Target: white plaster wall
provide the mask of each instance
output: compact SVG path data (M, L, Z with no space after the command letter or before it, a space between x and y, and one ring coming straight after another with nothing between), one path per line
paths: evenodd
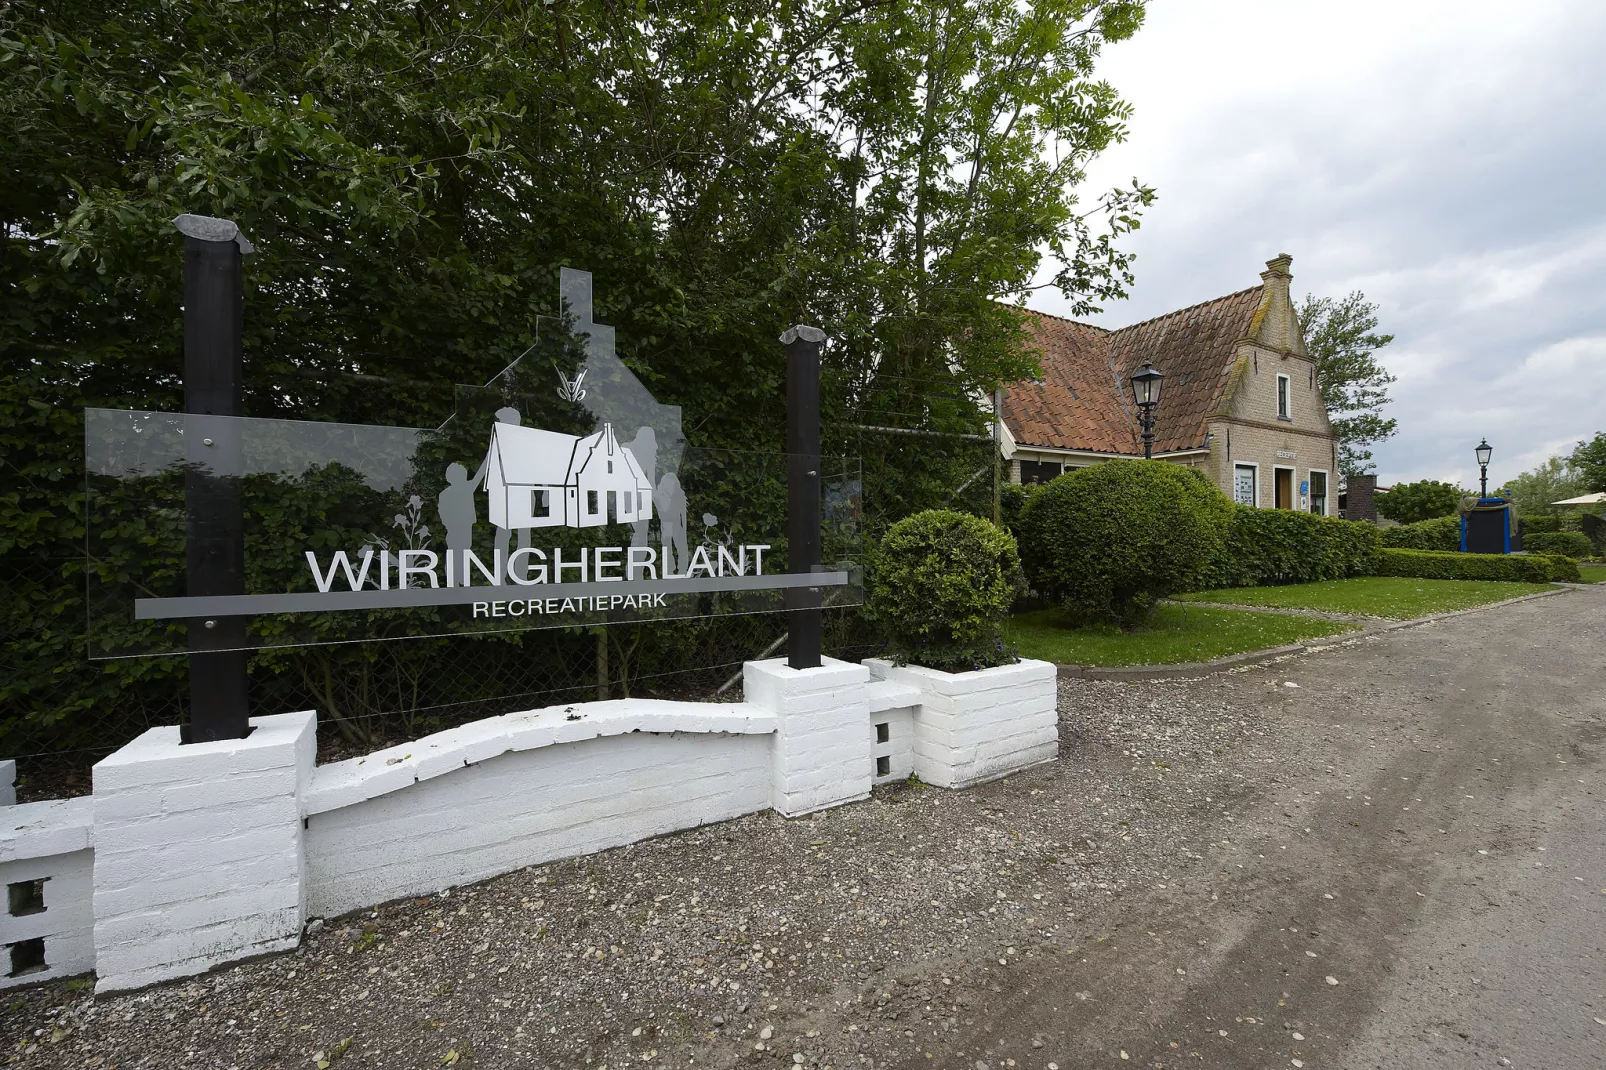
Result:
M506 753L354 804L308 816L305 831L310 915L332 916L393 899L483 880L525 866L598 851L681 829L724 820L769 807L769 734L634 733Z
M0 973L0 989L89 972L95 965L93 937L93 851L90 847L93 799L84 797L7 806L0 814L0 886L43 879L43 911L12 917L8 901L0 901ZM42 937L47 968L11 977L10 944Z

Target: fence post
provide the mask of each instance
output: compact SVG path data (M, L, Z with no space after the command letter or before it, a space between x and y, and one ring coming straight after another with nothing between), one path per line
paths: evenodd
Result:
M186 214L173 221L184 237L184 372L186 427L186 583L189 596L245 594L243 516L241 490L245 451L237 418L242 416L243 254L253 249L232 221ZM191 618L187 623L190 654L190 713L182 734L185 744L244 738L248 732L246 617Z
M820 559L820 416L819 397L820 355L825 333L817 327L796 325L780 336L787 352L787 416L789 573L816 572ZM821 591L816 588L789 588L785 594L789 620L788 663L792 669L818 668L821 664Z

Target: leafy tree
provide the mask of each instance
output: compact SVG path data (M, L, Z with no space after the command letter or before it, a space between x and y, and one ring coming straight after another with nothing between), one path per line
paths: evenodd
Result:
M1365 473L1373 467L1369 446L1395 435L1398 421L1381 413L1390 400L1387 389L1396 379L1378 362L1377 351L1393 341L1394 335L1378 333L1377 305L1367 301L1364 294L1356 290L1341 300L1307 294L1298 311L1307 349L1316 362L1318 382L1340 449L1340 466L1345 473Z
M1381 516L1407 524L1455 514L1464 492L1452 484L1440 481L1424 480L1418 482L1398 484L1388 491L1376 493L1374 500L1378 512Z
M555 308L557 267L567 264L596 272L598 320L616 325L624 358L663 402L683 405L693 445L775 450L782 444L784 364L776 335L797 321L826 327L827 450L863 456L872 526L948 500L983 462L967 441L860 432L867 424L964 435L987 425L976 398L987 385L1032 374L1015 301L1045 272L1081 311L1125 290L1131 261L1116 245L1154 195L1137 184L1082 204L1077 191L1089 159L1124 134L1128 108L1093 71L1102 45L1137 31L1145 5L1117 0L803 0L799 4L469 0L456 4L332 4L307 0L59 0L0 5L0 545L8 597L1 619L0 739L24 725L69 724L82 741L89 709L169 721L182 698L182 661L83 662L82 408L176 409L181 405L181 244L169 221L182 211L233 218L258 248L246 264L245 414L435 427L453 408L453 383L484 383L525 349ZM315 676L359 672L366 648L316 648ZM658 656L678 666L688 646L663 642ZM291 678L281 653L261 674ZM539 639L556 663L560 634ZM651 672L648 640L635 662Z
M1598 432L1591 440L1579 443L1569 458L1570 467L1576 472L1583 489L1574 493L1606 492L1606 432Z
M1499 491L1514 502L1519 516L1553 515L1562 511L1550 503L1587 492L1586 483L1580 472L1565 457L1552 457L1534 469L1511 479Z

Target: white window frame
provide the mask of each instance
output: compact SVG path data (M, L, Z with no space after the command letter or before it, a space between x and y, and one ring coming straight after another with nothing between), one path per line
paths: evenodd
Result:
M1334 499L1334 487L1330 471L1322 469L1307 469L1307 475L1308 479L1318 473L1324 475L1326 511L1317 515L1328 517L1333 515ZM1313 488L1309 497L1314 500Z
M1278 373L1276 377L1277 397L1277 419L1292 422L1292 397L1291 376L1283 373ZM1286 409L1284 404L1286 400Z
M1298 496L1297 467L1292 465L1281 465L1273 464L1273 489L1271 508L1277 508L1275 495L1277 471L1286 471L1290 472L1290 494L1289 511L1298 511L1298 506L1292 499Z
M1234 462L1233 471L1232 497L1235 502L1237 498L1236 479L1238 469L1252 469L1254 477L1253 500L1251 507L1259 508L1259 492L1261 487L1260 472L1260 465L1256 463Z

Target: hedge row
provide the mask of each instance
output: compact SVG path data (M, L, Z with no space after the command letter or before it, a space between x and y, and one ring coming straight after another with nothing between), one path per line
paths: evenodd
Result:
M1431 551L1458 552L1460 548L1461 532L1460 516L1448 516L1380 529L1380 545L1384 547Z
M1557 515L1536 515L1534 516L1524 516L1520 518L1525 541L1530 534L1554 533L1562 531L1562 518Z
M1594 552L1593 544L1587 536L1579 532L1555 531L1553 532L1525 532L1523 538L1523 549L1531 553L1562 555L1571 558L1582 558L1591 556Z
M1541 554L1507 555L1428 551L1385 547L1379 552L1376 575L1416 578L1544 583L1555 581L1576 581L1580 578L1576 565L1570 558Z
M1235 505L1223 548L1213 564L1207 582L1216 588L1304 583L1370 574L1376 565L1380 534L1375 526L1288 510L1259 509Z

